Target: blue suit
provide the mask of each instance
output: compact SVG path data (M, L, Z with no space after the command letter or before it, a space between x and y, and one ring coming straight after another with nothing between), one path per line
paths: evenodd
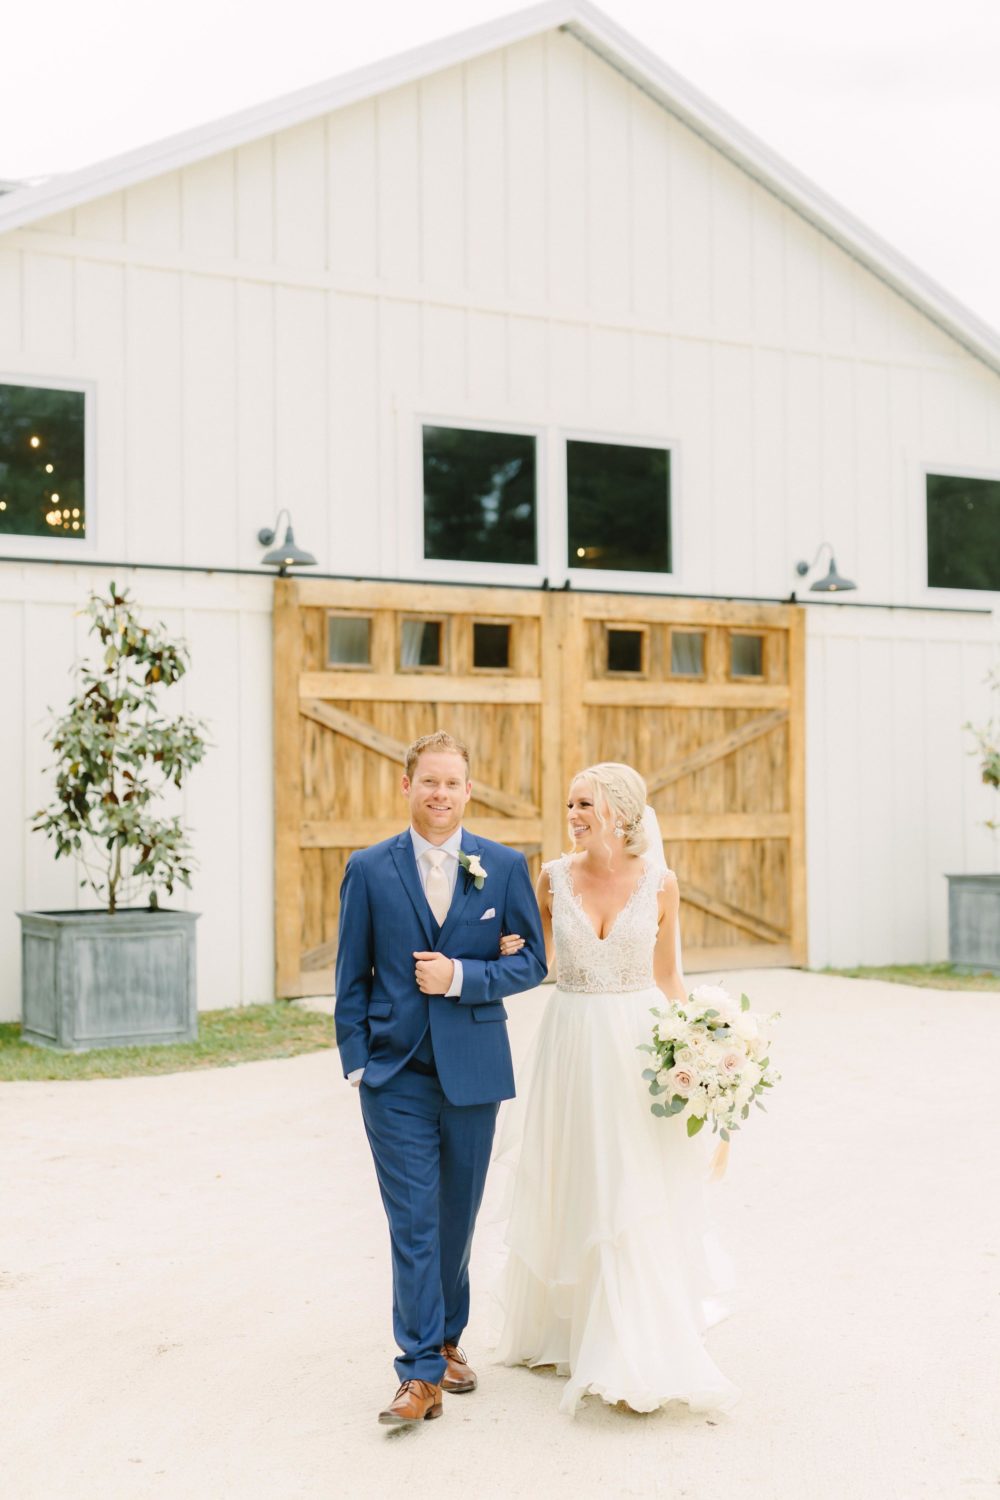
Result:
M399 1378L439 1382L445 1367L440 1345L458 1342L469 1315L468 1267L473 1230L485 1183L499 1101L513 1096L515 1087L503 999L541 983L547 967L539 914L524 856L500 844L462 832L462 852L478 855L487 877L481 891L461 868L445 923L439 928L423 891L409 831L350 856L341 889L340 932L336 971L335 1029L345 1075L363 1066L362 1111L390 1229L393 1266L394 1333L403 1355L395 1361ZM463 983L460 997L424 996L415 982L415 951L437 951L463 962ZM499 957L500 933L515 931L525 937L525 948L510 957Z

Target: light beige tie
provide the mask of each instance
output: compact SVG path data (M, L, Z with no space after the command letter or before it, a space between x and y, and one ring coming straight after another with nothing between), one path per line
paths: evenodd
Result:
M451 892L450 883L443 867L449 856L443 849L431 849L425 851L423 856L427 864L425 892L430 907L439 926L443 926L451 904Z

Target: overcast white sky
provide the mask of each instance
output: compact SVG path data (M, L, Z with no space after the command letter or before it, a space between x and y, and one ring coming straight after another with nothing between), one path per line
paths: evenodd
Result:
M603 0L603 10L994 326L1000 322L1000 0L838 0L838 6L795 0ZM5 9L0 60L0 177L22 178L70 170L519 8L489 0L172 0L37 0Z

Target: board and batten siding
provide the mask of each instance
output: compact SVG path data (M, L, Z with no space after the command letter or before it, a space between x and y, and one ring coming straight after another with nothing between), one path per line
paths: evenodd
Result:
M671 592L786 597L796 561L828 538L863 599L915 605L943 601L924 584L924 467L1000 473L1000 379L876 277L568 33L554 30L0 237L0 379L85 382L95 398L95 459L84 553L125 562L258 567L257 529L288 505L300 540L330 573L373 578L455 576L455 567L420 559L419 419L526 426L542 435L542 576L565 576L560 445L564 433L647 438L673 445L675 569ZM987 813L956 725L985 716L984 664L999 650L996 617L878 615L840 606L809 611L808 732L811 961L853 961L878 949L886 957L942 956L943 925L934 865L989 868L997 856L977 823ZM199 775L224 787L197 830L205 880L202 1003L222 995L211 973L231 975L226 997L259 998L270 990L270 728L267 583L138 573L131 582L142 603L183 622L196 655L190 694L227 694L220 744L232 744L237 722L254 725L245 763L216 752ZM8 673L24 692L56 703L80 632L71 615L99 574L0 563ZM14 759L2 813L18 854L4 874L10 901L59 905L67 878L22 831L35 800L38 733L34 701L25 705L25 737L2 751ZM921 739L916 702L933 715L918 753L866 756L850 716L886 715L886 674L899 672L900 719ZM856 798L862 842L849 860L879 896L832 910L846 873L837 837ZM70 556L73 543L2 538L0 551ZM233 810L254 851L229 886ZM919 819L924 818L920 903L890 893L911 889ZM2 1003L11 1014L13 926L2 946ZM237 906L241 913L238 984L226 950ZM995 605L995 595L949 601Z
M923 465L1000 471L1000 379L827 238L569 35L554 31L70 211L0 240L0 373L89 378L99 399L99 491L91 514L103 556L256 566L255 531L284 503L294 512L297 533L331 572L409 578L419 564L418 425L421 416L537 426L549 440L548 492L559 511L558 438L566 431L655 438L675 444L677 591L786 595L794 561L828 536L865 597L913 603L928 599L922 565ZM557 578L566 563L555 524L542 569Z
M984 723L995 710L985 678L1000 656L997 618L865 610L837 605L807 610L806 799L810 965L815 966L942 961L948 949L946 873L1000 870L1000 839L985 824L998 814L996 791L983 785L966 722Z

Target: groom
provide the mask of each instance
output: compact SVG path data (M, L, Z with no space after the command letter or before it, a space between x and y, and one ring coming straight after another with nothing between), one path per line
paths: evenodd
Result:
M467 749L445 732L420 738L408 748L402 790L409 803L410 826L405 832L349 857L342 886L336 980L335 1028L345 1076L360 1089L362 1113L389 1225L392 1255L394 1336L403 1354L394 1363L401 1385L378 1421L394 1426L442 1415L442 1391L471 1392L478 1382L457 1345L468 1319L470 1245L485 1182L499 1102L515 1094L503 999L541 983L547 968L538 910L524 856L500 844L471 836L461 825L472 792ZM518 932L527 940L521 952L500 957L501 932Z

